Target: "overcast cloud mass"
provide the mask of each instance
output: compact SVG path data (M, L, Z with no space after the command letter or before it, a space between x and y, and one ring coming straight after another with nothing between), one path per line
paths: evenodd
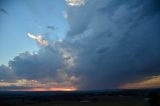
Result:
M0 85L6 85L4 89L8 88L29 87L33 88L38 87L50 88L53 87L69 87L81 90L91 90L130 87L128 85L146 81L156 78L156 81L160 81L159 77L160 73L160 20L160 0L83 0L79 3L71 0L67 0L68 6L66 11L68 24L69 24L69 29L65 38L61 41L52 41L46 38L45 41L42 37L38 44L40 48L38 52L31 52L27 51L16 56L8 62L8 66L2 65L0 67L0 78L1 82ZM40 44L40 41L44 41L45 45ZM159 85L149 87L160 87ZM141 87L146 87L142 83ZM75 2L75 5L71 4ZM1 86L2 89L5 86ZM83 5L78 5L80 3Z

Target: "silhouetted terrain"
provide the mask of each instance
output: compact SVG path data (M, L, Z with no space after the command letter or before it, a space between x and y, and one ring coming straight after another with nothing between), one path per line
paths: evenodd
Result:
M76 106L102 106L106 105L113 106L149 106L149 102L151 101L152 95L152 93L154 97L155 93L157 95L156 99L158 100L156 101L160 101L160 96L159 98L160 93L160 89L143 89L139 90L111 90L91 91L82 91L62 92L56 92L52 91L44 92L34 92L10 91L1 91L0 94L0 102L1 106Z

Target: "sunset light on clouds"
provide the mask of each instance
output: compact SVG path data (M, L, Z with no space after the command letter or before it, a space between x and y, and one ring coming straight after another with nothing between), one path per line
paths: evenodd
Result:
M26 34L31 38L35 40L41 45L47 46L48 45L48 41L47 41L40 35L34 35L30 33Z
M87 90L121 89L160 88L160 42L160 20L160 2L157 0L139 0L141 1L133 0L94 0L39 0L28 1L10 0L2 0L0 3L0 49L0 90L15 91L64 91Z

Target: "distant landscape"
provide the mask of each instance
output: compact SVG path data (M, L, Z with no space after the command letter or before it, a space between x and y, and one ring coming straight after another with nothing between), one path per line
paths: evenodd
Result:
M0 106L160 106L160 0L0 0Z
M149 100L147 99L150 99L149 95L153 93L159 95L160 93L160 89L143 89L139 90L112 90L92 91L72 91L68 92L58 91L60 92L52 91L32 91L28 92L20 91L6 91L0 92L0 104L3 106L149 106ZM158 98L159 100L160 102L160 98Z

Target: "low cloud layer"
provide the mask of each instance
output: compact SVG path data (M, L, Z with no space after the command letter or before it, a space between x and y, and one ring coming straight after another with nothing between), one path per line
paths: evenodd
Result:
M115 0L87 0L83 5L75 6L69 6L66 12L67 16L67 20L69 24L70 28L64 40L62 41L49 41L44 39L38 40L39 36L30 36L31 38L35 37L39 44L42 46L39 51L34 53L26 52L20 54L10 61L8 66L0 65L0 79L7 82L9 78L16 82L23 79L28 81L33 80L38 82L37 85L42 83L47 85L47 87L74 87L81 90L97 89L118 88L125 87L137 84L138 87L138 82L144 83L141 86L149 83L144 82L153 78L153 76L157 76L156 79L159 79L160 71L160 42L159 44L160 38L160 29L159 31L160 25L160 4L159 0L131 0L133 1L123 0L119 1ZM40 42L44 40L48 44L44 46L42 42ZM68 0L67 3L72 2Z

